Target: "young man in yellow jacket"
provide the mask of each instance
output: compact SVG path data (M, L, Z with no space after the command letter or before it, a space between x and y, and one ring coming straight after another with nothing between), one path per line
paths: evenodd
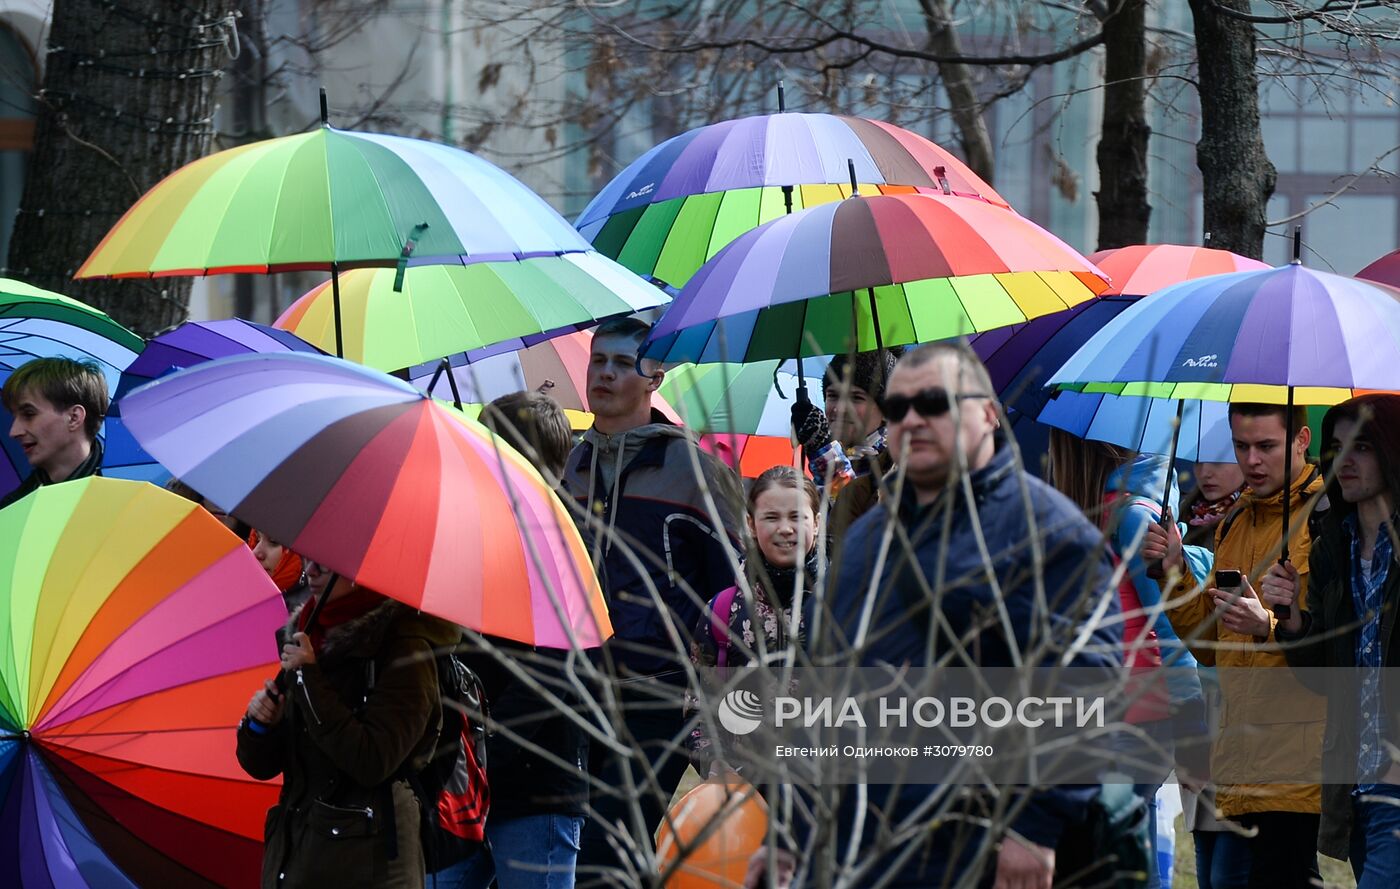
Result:
M1289 480L1290 516L1289 558L1298 573L1301 599L1306 602L1310 539L1306 519L1310 498L1324 487L1321 474L1305 460L1311 436L1303 409L1294 411L1292 440L1288 441L1286 408L1278 405L1231 404L1230 421L1236 456L1249 488L1216 530L1215 569L1205 578L1194 577L1180 555L1180 541L1175 529L1152 528L1143 549L1144 558L1163 558L1167 576L1176 580L1166 592L1169 619L1202 665L1218 667L1223 701L1221 731L1212 744L1211 766L1220 814L1258 832L1249 839L1250 887L1304 887L1319 878L1316 851L1320 806L1320 786L1301 779L1319 775L1326 700L1303 687L1289 672L1275 632L1277 620L1260 599L1250 578L1260 578L1279 557L1282 540L1285 448L1292 448L1293 478ZM1241 574L1239 588L1221 588L1220 576L1228 570Z

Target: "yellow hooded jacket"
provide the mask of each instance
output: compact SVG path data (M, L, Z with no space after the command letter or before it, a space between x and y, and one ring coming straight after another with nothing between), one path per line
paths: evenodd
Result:
M1213 600L1204 591L1216 586L1214 570L1204 583L1191 575L1189 569L1170 591L1169 619L1182 640L1193 639L1192 651L1202 666L1218 666L1222 692L1221 733L1212 742L1212 778L1218 782L1217 807L1226 818L1258 812L1320 813L1320 787L1316 784L1228 784L1230 774L1320 775L1322 742L1326 718L1326 699L1308 690L1291 675L1273 632L1277 622L1270 609L1270 632L1267 639L1231 632L1216 620ZM1282 524L1282 492L1262 499L1246 491L1230 514L1217 525L1214 566L1218 569L1235 569L1247 574L1257 592L1261 575L1278 559ZM1300 606L1307 609L1308 556L1312 540L1305 520L1312 497L1324 488L1317 469L1306 464L1293 482L1290 522L1296 529L1289 539L1289 559L1300 575Z

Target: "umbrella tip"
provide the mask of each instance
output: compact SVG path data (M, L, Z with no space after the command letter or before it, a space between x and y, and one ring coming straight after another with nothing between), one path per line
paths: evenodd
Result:
M1203 246L1209 247L1212 235L1211 231L1205 231L1202 240Z
M328 108L327 95L325 87L321 87L319 91L320 117L322 126L328 126Z
M858 197L859 193L856 174L854 166L854 162L852 158L848 158L848 170L852 187L852 197Z
M785 112L785 91L784 82L781 78L777 83L778 101L778 110L780 113Z
M1293 257L1290 264L1301 265L1301 252L1302 248L1301 241L1301 225L1295 225L1293 235Z

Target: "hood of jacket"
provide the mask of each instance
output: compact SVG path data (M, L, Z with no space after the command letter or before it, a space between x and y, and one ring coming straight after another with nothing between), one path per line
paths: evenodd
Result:
M1158 504L1162 501L1163 492L1168 481L1168 459L1162 456L1143 454L1120 466L1109 475L1106 487L1108 493L1119 493L1123 496L1144 498ZM1177 484L1172 480L1168 503L1173 515L1179 515L1179 492Z

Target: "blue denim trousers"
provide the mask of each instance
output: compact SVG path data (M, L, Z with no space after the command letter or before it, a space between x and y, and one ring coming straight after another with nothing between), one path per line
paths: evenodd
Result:
M1389 889L1400 885L1400 786L1380 784L1364 796L1387 797L1378 801L1365 800L1360 797L1353 797L1353 820L1350 844L1350 860L1359 889Z
M580 836L584 819L580 815L540 814L501 819L488 818L486 829L487 846L474 856L454 866L427 877L426 889L487 889L494 878L498 889L573 889Z

